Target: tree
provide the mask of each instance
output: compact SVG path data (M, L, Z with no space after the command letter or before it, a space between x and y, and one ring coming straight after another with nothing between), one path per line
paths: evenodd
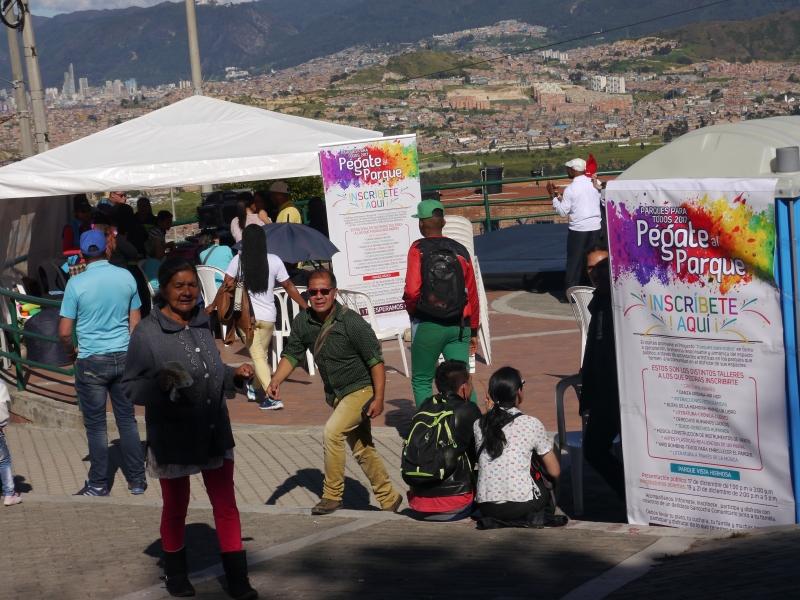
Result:
M640 145L640 149L643 150L644 150L645 145L644 142L641 142Z
M548 136L547 140L548 146L548 151L552 151L552 143L550 138Z
M324 190L321 176L306 176L308 177L288 178L284 180L289 185L289 196L292 201L306 200L313 197L324 197ZM270 185L278 180L258 180L254 181L245 181L218 185L218 189L230 189L251 188L254 190L269 189Z

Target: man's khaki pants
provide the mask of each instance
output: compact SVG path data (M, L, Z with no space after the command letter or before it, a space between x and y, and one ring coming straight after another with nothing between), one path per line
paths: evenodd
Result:
M333 413L325 425L323 437L324 461L324 480L322 497L336 501L341 501L343 497L346 459L344 443L346 440L355 458L370 481L376 498L383 509L390 509L396 501L399 495L393 488L386 469L373 443L370 420L364 413L364 407L373 398L373 387L369 386L350 394L336 402Z

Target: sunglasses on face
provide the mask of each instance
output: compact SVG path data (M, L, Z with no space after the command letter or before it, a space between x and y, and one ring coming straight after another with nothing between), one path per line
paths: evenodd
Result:
M314 297L318 295L327 296L330 294L333 288L318 288L316 289L308 289L308 293L309 297Z

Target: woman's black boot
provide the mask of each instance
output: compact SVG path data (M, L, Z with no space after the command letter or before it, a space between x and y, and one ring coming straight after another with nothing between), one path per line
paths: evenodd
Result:
M248 578L248 569L245 549L240 551L228 552L221 553L222 562L228 584L229 594L236 600L254 600L258 598L258 592L251 587Z
M163 556L164 570L166 578L166 588L170 595L174 597L191 597L195 596L195 590L188 578L188 569L185 545L181 550L174 552L163 551Z

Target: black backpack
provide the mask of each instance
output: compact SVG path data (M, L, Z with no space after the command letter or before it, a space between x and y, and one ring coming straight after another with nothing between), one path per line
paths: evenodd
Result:
M442 320L456 320L462 318L467 301L466 285L463 270L456 252L452 250L441 246L433 239L424 239L419 242L418 247L421 253L421 273L422 277L421 294L416 306L416 310L431 317Z
M452 475L456 468L459 460L466 459L465 448L460 448L453 437L454 413L451 405L439 394L424 403L412 419L412 428L404 443L401 461L401 476L409 486L424 486L442 482Z

